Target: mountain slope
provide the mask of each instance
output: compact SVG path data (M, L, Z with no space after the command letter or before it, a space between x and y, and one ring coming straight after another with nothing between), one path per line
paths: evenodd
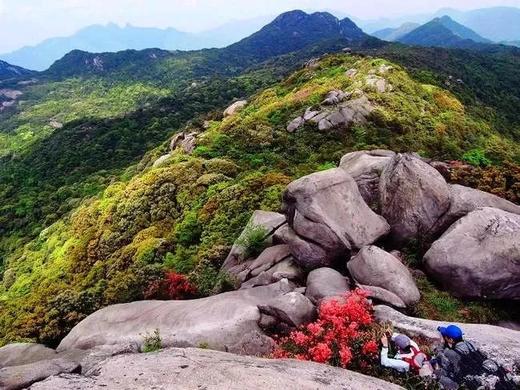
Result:
M383 40L392 42L398 40L407 34L421 26L416 23L405 23L399 27L395 28L388 28L374 32L374 33L370 34L375 37Z
M87 315L105 305L142 299L153 282L161 279L165 269L187 274L202 295L212 293L216 285L224 286L231 281L219 277L217 270L254 209L277 210L284 187L293 179L330 166L348 151L374 147L401 150L421 150L425 156L450 159L460 158L472 149L501 151L503 159L510 152L520 159L520 146L499 133L491 124L472 114L450 93L438 87L418 83L401 67L385 60L347 55L327 56L311 67L305 67L283 81L255 95L246 108L237 115L227 118L210 114L188 125L186 133L196 133L196 147L191 155L180 149L170 150L170 140L165 136L163 144L147 153L140 163L120 178L113 178L109 187L99 195L78 203L73 213L58 220L32 240L15 246L6 257L4 280L0 287L2 311L0 330L3 342L26 338L39 340L54 345L73 326ZM318 107L332 89L345 91L353 102L365 98L373 112L366 119L345 129L341 127L322 132L310 123L292 134L286 131L287 124L311 107ZM133 126L137 118L128 119L129 133L157 118L144 118ZM95 131L89 123L77 136L88 137ZM387 88L384 93L374 87L373 80L383 80ZM61 189L57 195L67 197ZM169 124L162 121L157 127ZM120 149L114 146L112 154Z
M440 18L436 18L429 22L417 28L409 33L398 39L399 42L411 45L440 47L457 48L476 48L488 41L469 29L457 23L447 16Z
M24 68L10 64L1 60L0 61L0 81L12 78L23 76L27 76L33 74L34 72Z
M318 13L308 14L302 11L294 11L280 15L270 24L251 36L224 49L228 52L263 59L268 57L299 50L316 42L325 41L343 40L347 44L358 46L371 39L348 18L341 20L328 13Z

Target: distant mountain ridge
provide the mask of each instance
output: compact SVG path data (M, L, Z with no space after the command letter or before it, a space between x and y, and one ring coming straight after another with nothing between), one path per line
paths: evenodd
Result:
M374 20L360 20L356 19L357 24L366 32L379 37L381 30L388 34L388 29L397 29L405 23L411 23L424 24L435 18L447 15L455 21L469 28L482 37L497 42L512 41L516 41L520 40L520 8L514 7L492 7L463 11L450 8L443 8L434 13L403 16L395 18L385 18Z
M140 50L152 48L157 48L167 50L196 50L205 48L224 47L237 41L257 31L272 20L272 17L267 16L248 20L230 22L217 28L202 33L189 33L170 28L164 29L140 27L129 25L122 27L112 23L107 25L93 25L82 29L70 37L60 37L48 39L35 46L24 47L13 52L0 55L5 61L19 65L29 69L44 70L50 67L54 62L73 50L80 50L90 52L116 52L126 50Z
M409 33L398 39L398 41L405 44L421 46L443 47L448 48L475 48L482 44L487 44L492 42L480 36L470 29L456 22L448 16L444 16L435 19L417 28Z
M316 45L326 41L332 44L343 44L339 48L346 46L359 47L363 45L379 46L381 41L366 34L348 18L341 20L328 13L319 12L310 14L300 11L290 11L279 16L273 21L252 35L240 41L222 49L205 49L198 52L172 52L159 49L131 50L126 50L114 53L94 53L78 50L72 51L54 63L44 74L59 77L72 76L80 74L105 73L131 66L133 74L146 73L148 67L165 57L190 59L199 52L204 59L190 72L211 72L220 73L227 69L238 68L257 64L273 57L301 50L309 46ZM215 66L216 62L221 66Z

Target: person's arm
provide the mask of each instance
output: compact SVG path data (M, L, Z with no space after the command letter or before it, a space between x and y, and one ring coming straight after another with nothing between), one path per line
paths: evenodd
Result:
M381 351L381 366L389 368L394 369L401 372L408 372L410 368L410 364L402 360L394 359L388 357L388 351L389 353L388 347L383 347Z
M383 346L381 352L381 366L389 368L394 369L400 372L405 372L409 371L410 367L409 363L402 360L394 359L388 357L389 348L388 347L388 339L386 336L381 339Z

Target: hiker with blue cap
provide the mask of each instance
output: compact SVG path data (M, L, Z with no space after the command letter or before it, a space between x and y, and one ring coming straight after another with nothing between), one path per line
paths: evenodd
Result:
M439 327L438 330L443 337L444 345L431 362L435 370L435 375L443 388L449 390L454 389L458 389L462 386L471 390L483 389L512 390L516 389L516 386L502 366L490 359L470 342L464 339L464 334L461 328L455 325L450 325L446 327Z

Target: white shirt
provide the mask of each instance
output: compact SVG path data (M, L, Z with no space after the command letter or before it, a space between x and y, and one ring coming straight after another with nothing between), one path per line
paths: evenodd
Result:
M381 351L381 366L394 369L400 372L408 372L410 369L410 365L405 361L401 359L406 358L413 357L413 352L407 354L402 354L398 353L392 358L388 357L389 347L383 347ZM420 350L418 346L412 339L410 345L418 350ZM392 342L400 334L395 333L391 336Z

